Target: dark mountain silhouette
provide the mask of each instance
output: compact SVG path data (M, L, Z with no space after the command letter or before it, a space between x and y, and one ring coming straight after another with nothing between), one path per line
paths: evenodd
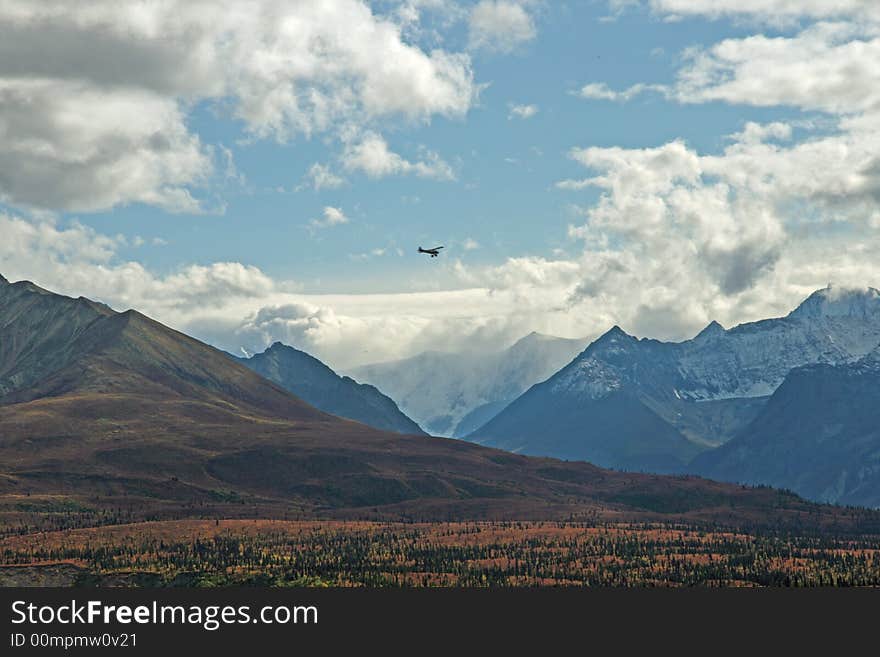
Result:
M796 368L789 374L754 421L736 437L721 447L698 456L688 470L720 479L785 487L811 499L844 504L880 507L880 347L857 363L841 365L818 364Z
M341 377L317 358L294 348L277 342L263 352L249 358L239 359L247 367L291 392L308 403L330 414L358 421L376 428L406 434L425 434L417 424L401 412L396 403L373 386L358 383L349 377Z

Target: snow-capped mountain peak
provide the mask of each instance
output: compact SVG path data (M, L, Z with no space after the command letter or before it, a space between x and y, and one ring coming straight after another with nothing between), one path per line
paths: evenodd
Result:
M880 293L872 288L857 290L828 287L815 292L786 317L743 324L727 330L714 320L693 339L678 343L667 343L646 339L639 340L615 326L592 343L575 361L552 380L553 390L585 395L592 399L600 398L628 384L643 389L669 388L668 393L683 399L712 400L768 396L773 392L792 368L813 363L841 364L854 362L866 356L880 341Z
M880 291L871 287L860 289L829 286L819 290L812 294L794 310L789 314L790 318L802 320L811 320L839 317L869 319L880 319Z
M600 399L623 388L627 382L638 376L638 363L641 357L640 352L650 343L659 344L649 340L641 341L616 325L598 338L578 357L551 379L553 392L574 395L584 395L591 399Z

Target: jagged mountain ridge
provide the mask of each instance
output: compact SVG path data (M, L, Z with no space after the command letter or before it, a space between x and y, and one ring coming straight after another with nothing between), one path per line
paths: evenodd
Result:
M24 281L11 284L4 278L0 280L0 334L4 335L0 343L0 397L27 386L53 371L58 369L75 357L76 351L71 349L77 338L87 331L94 322L115 314L110 308L83 298L75 299L52 294L29 282Z
M325 364L307 353L277 342L261 353L238 360L254 371L281 386L315 407L333 415L358 421L373 427L398 433L424 435L422 428L400 411L396 403L373 386L359 383L348 377L339 376Z
M626 348L631 355L648 356L652 372L640 371L637 376L652 379L663 378L665 387L673 383L672 394L679 398L699 401L769 396L781 383L790 370L801 365L824 362L835 364L855 361L870 352L880 341L880 292L872 288L862 292L852 291L839 292L828 288L815 292L786 317L743 324L727 330L714 321L693 339L678 343L665 343L654 340L637 340L616 327L597 340L598 345L616 337L629 338ZM580 390L595 398L613 390L633 377L626 369L613 366L622 346L602 350L600 358L591 358L597 350L582 354L564 376L554 380L554 390Z
M351 374L355 379L374 385L395 400L405 414L412 418L431 434L460 437L484 423L535 383L544 380L570 361L583 347L585 341L530 333L505 350L489 353L460 353L428 352L403 360L363 366L352 370Z
M682 392L695 399L715 399L771 395L793 367L814 363L840 364L857 360L865 355L880 343L880 291L873 288L862 290L842 290L829 286L812 294L786 317L744 324L722 333L715 331L709 336L686 343L681 361L682 374L688 383Z
M715 321L691 340L676 343L634 338L616 326L599 338L562 370L542 384L533 387L493 419L468 437L476 442L526 453L585 459L610 467L671 471L684 467L697 453L730 440L754 419L766 400L793 368L813 363L846 364L864 356L880 342L880 293L872 288L861 291L842 291L829 287L814 293L786 317L744 324L726 331Z

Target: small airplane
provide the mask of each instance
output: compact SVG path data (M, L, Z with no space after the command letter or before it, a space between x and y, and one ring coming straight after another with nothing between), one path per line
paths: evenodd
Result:
M429 249L423 249L420 245L417 252L421 253L428 254L433 258L439 256L439 251L445 247L440 246Z

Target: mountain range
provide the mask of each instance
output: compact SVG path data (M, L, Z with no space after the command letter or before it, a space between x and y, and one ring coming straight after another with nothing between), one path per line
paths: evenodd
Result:
M373 386L359 383L346 376L340 376L318 359L298 349L276 342L262 353L239 359L245 366L277 384L318 409L337 416L358 421L376 428L406 434L425 434L417 424L400 411L396 403Z
M505 349L489 353L475 352L458 353L426 352L408 359L359 367L350 372L355 379L372 384L394 399L405 413L433 435L462 437L486 423L532 385L551 376L583 349L585 341L531 333Z
M769 399L793 369L808 365L845 366L860 360L880 344L880 292L872 288L856 291L829 287L815 292L786 317L743 324L727 330L714 321L691 340L675 343L636 338L615 327L599 338L564 368L544 382L534 386L467 438L485 444L521 453L585 460L607 467L660 472L682 472L695 457L749 431L754 433Z
M0 281L0 516L5 522L27 522L25 513L72 510L116 522L178 517L323 517L448 520L486 518L586 519L607 518L628 521L683 519L728 524L847 524L877 518L808 503L791 493L712 482L706 479L612 472L592 465L516 455L462 441L392 433L323 413L224 353L131 310L121 313L83 298L75 299L54 294L28 282L8 283Z

